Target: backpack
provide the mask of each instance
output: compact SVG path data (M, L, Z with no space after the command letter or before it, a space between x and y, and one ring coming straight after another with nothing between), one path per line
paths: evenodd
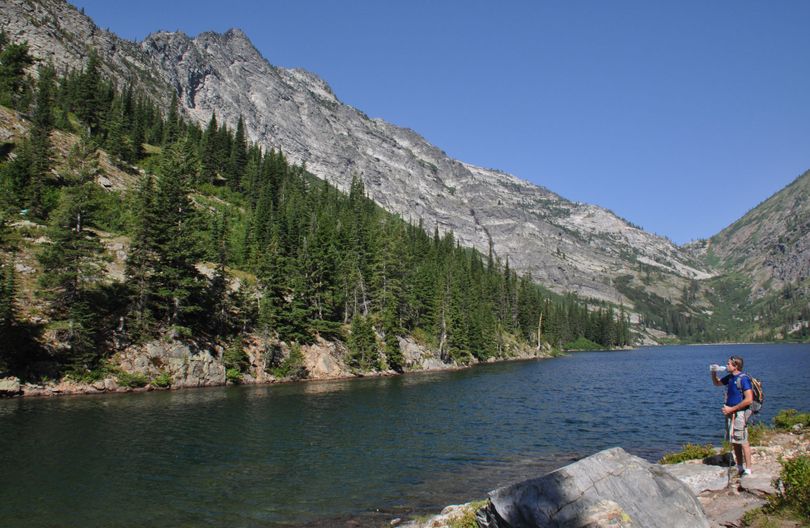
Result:
M753 395L753 399L752 403L749 407L753 414L759 413L764 402L765 397L761 381L751 376L746 373L742 373L736 380L737 389L739 390L741 394L743 393L741 381L742 376L746 376L750 381Z

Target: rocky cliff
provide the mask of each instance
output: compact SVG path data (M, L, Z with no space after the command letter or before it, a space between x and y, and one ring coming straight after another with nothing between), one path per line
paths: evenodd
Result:
M295 163L305 163L310 172L346 190L355 175L363 179L370 197L385 208L415 222L421 220L427 230L453 231L460 243L493 253L521 272L529 272L536 280L559 292L574 291L583 296L632 304L614 285L618 277L663 298L676 297L688 281L711 276L705 265L666 239L643 231L599 206L571 202L546 189L500 171L477 167L455 160L414 132L365 115L362 111L342 103L323 80L305 70L276 68L265 60L241 30L231 30L223 34L204 33L192 38L182 33L155 32L140 43L129 42L99 28L71 6L60 0L1 0L0 25L12 39L28 41L34 54L54 63L59 69L81 68L91 48L97 50L109 75L167 99L174 90L187 116L203 125L216 113L218 121L233 126L242 115L250 138L264 147L280 149ZM655 270L657 280L649 281L649 269Z

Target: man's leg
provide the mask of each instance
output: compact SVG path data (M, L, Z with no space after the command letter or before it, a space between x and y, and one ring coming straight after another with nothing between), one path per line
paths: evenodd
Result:
M743 446L737 442L732 444L736 462L738 468L744 468L744 455Z
M744 465L746 469L750 470L752 467L752 457L750 443L746 441L741 445L741 449L743 454Z

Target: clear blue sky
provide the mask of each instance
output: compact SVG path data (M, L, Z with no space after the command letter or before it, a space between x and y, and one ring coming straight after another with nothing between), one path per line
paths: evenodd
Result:
M453 157L477 165L501 169L545 187L569 199L600 205L647 229L680 243L713 235L810 168L810 1L682 0L675 2L626 1L326 0L267 1L151 0L128 1L74 0L100 26L135 41L156 30L181 30L191 35L240 27L272 65L309 69L327 81L342 100L372 116L413 129Z

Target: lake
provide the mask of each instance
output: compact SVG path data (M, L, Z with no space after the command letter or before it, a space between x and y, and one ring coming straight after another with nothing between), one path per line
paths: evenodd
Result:
M221 526L246 527L311 526L379 526L414 513L437 512L445 505L479 499L496 486L536 476L601 449L618 446L652 461L688 442L721 444L723 389L712 386L707 367L737 353L746 359L746 371L763 380L766 397L761 419L767 422L783 407L810 411L806 378L810 370L810 345L713 345L656 347L614 352L581 352L557 359L490 364L462 370L354 380L41 399L0 400L0 526L52 527Z

